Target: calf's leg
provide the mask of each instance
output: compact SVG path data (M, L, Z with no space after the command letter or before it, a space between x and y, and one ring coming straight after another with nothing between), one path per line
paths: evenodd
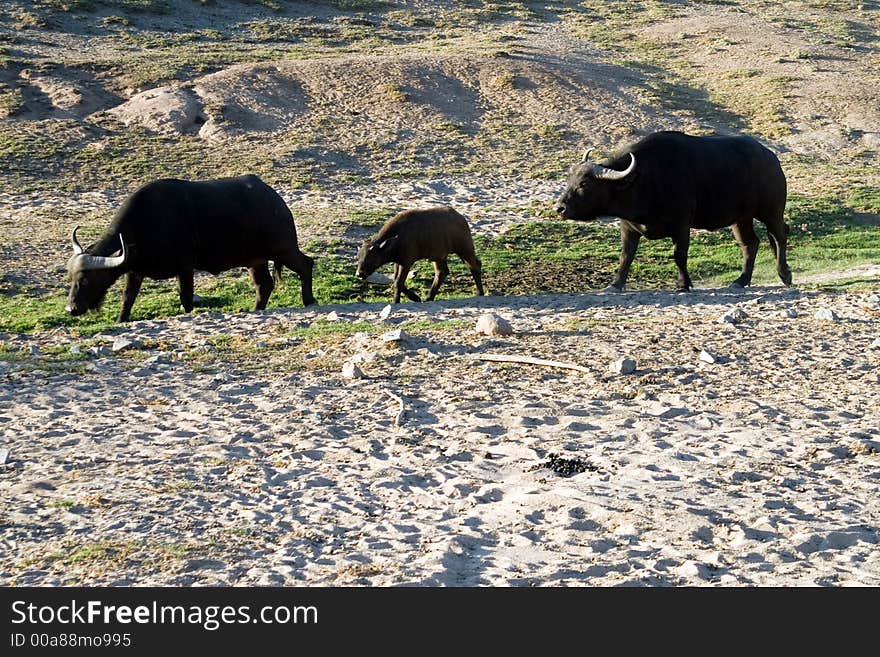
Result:
M394 287L393 303L399 303L401 292L415 302L420 302L421 298L415 293L406 287L406 280L410 270L412 263L407 264L399 264L395 266Z
M434 279L429 291L427 299L429 301L433 301L441 284L445 281L448 276L449 272L447 261L445 258L444 260L434 261L433 262L435 273Z
M484 291L482 283L482 263L476 256L475 252L471 249L466 251L458 253L459 257L468 265L474 279L477 290L479 296L484 296Z

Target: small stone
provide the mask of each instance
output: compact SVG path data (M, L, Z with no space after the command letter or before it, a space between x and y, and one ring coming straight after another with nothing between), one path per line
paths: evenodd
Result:
M88 353L94 356L104 356L108 355L112 353L106 346L100 345L102 346L96 346L88 348Z
M76 345L74 345L69 348L69 353L72 354L77 355L82 353L80 346Z
M718 362L718 357L714 354L704 349L700 351L699 356L700 361L712 364Z
M785 318L796 318L798 315L798 311L794 308L787 308L779 312L780 317Z
M880 305L880 295L874 294L872 294L867 297L865 301L869 304L872 305Z
M624 357L611 362L609 367L611 372L618 374L629 374L635 371L637 366L636 360L626 357Z
M42 353L41 352L40 348L36 345L30 345L29 349L28 350L29 355L34 356L38 356Z
M143 364L148 367L152 367L161 364L166 364L170 362L168 358L162 354L158 354L160 355L155 355L148 358L143 361Z
M869 345L869 348L876 349L880 349L880 337L876 338L875 338L873 342Z
M2 466L6 464L8 458L9 452L9 450L4 448L5 449L0 449L0 466Z
M508 321L494 313L487 313L480 316L476 322L475 332L486 335L508 336L514 333L512 327Z
M340 317L336 311L331 311L331 312L327 314L326 318L325 318L327 321L334 322L340 321Z
M381 310L379 314L379 318L384 321L388 319L392 312L392 305L388 304Z
M344 361L342 368L342 374L344 378L349 379L359 379L364 377L363 373L358 366L354 362L350 361Z
M401 329L395 329L382 334L380 337L382 341L387 342L400 342L406 340L409 336Z
M111 348L114 353L123 351L129 349L138 349L141 347L141 343L137 340L120 337L115 340Z
M839 317L833 309L827 307L823 307L818 309L814 315L816 319L828 321L838 321Z
M747 313L740 308L734 308L723 315L719 318L719 322L737 324L743 321L748 317Z
M393 282L393 279L389 276L385 274L374 272L367 277L365 281L371 284L378 285L387 285Z

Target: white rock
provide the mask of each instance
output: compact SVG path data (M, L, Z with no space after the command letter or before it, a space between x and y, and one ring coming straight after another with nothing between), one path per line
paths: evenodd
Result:
M9 450L4 448L5 449L0 449L0 466L4 465L7 461L9 453Z
M876 338L875 338L873 342L869 345L870 348L875 349L880 349L880 337Z
M351 379L359 379L364 377L363 373L357 365L357 364L349 360L344 362L342 368L342 374L344 378Z
M618 374L630 374L636 370L637 364L636 360L627 357L623 357L610 363L609 368L611 372Z
M798 316L798 311L794 308L787 308L780 311L779 312L780 317L787 318L794 318Z
M74 354L81 354L82 352L81 348L77 345L72 345L69 349L69 353Z
M747 313L740 308L733 308L719 318L719 322L737 324L743 321L748 317Z
M704 349L700 351L699 356L700 361L712 364L718 362L718 357L714 354Z
M508 321L494 313L487 313L480 316L477 321L475 328L476 332L481 334L488 335L507 336L513 333L512 327Z
M393 278L385 274L374 272L368 276L365 280L367 282L376 285L387 285L393 282Z
M382 334L380 337L382 341L387 342L400 342L406 340L409 336L401 329L395 329Z
M326 320L331 322L335 322L340 321L340 317L336 311L332 311L326 315Z
M113 352L118 352L130 349L137 349L141 347L141 343L136 340L120 337L120 338L115 339L111 348Z
M100 345L102 346L98 346L90 347L88 350L89 353L95 356L104 356L108 355L112 352L106 346Z
M384 321L388 319L392 312L392 305L388 304L381 310L379 314L379 318Z
M828 321L838 321L839 317L833 309L827 307L823 307L818 309L814 315L816 319Z

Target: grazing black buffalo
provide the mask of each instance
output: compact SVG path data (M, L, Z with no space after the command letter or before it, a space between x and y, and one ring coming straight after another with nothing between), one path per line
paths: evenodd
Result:
M278 194L255 175L246 176L197 182L172 179L162 179L147 183L128 198L98 242L86 249L80 246L74 229L72 239L74 254L67 263L71 283L66 310L74 316L99 308L109 287L122 275L127 275L123 303L117 321L126 321L144 278L161 279L178 277L181 304L188 313L192 310L194 269L216 274L238 266L247 267L256 290L255 310L264 309L274 285L267 261L273 261L275 277L280 283L280 271L285 265L300 276L304 306L315 303L312 288L313 259L299 251L295 225L290 210Z
M750 286L759 241L752 225L755 217L766 225L779 276L785 285L791 285L791 273L786 260L786 246L789 229L782 218L786 200L786 179L777 157L753 138L745 136L691 136L678 132L665 131L651 134L600 164L588 161L589 151L584 154L583 161L572 169L566 189L557 201L556 210L563 218L586 221L604 214L620 218L622 248L618 272L608 291L623 291L641 237L656 239L671 237L674 243L674 258L679 271L677 289L691 289L687 260L691 228L716 230L730 225L743 254L742 273L731 286Z

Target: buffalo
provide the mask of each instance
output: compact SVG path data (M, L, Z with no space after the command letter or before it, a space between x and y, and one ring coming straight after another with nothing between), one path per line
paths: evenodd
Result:
M293 215L279 194L253 174L239 177L200 181L161 179L147 183L128 197L99 241L85 249L79 244L75 228L72 235L73 253L67 264L71 284L66 309L74 317L100 307L109 288L124 273L126 277L122 306L116 321L127 321L144 278L161 279L178 277L180 303L186 312L192 312L194 270L217 274L235 267L247 267L256 292L255 310L264 310L275 284L268 268L268 260L274 262L274 279L279 282L282 268L286 266L299 275L304 306L316 303L312 291L313 259L299 251Z
M674 245L674 259L678 269L677 290L689 290L692 286L687 264L691 228L714 231L730 225L743 254L742 273L730 286L743 287L750 285L759 241L753 226L753 218L766 224L771 249L775 257L777 272L784 285L791 285L792 277L786 258L786 246L789 229L783 218L787 192L785 175L775 154L749 136L693 136L670 130L650 134L601 163L590 162L588 150L580 163L572 168L566 188L558 200L555 209L563 218L584 221L607 215L619 217L622 248L617 275L606 291L623 291L640 240L643 236L649 239L672 238Z
M357 256L358 264L356 275L365 279L378 268L390 262L395 262L393 303L399 303L401 293L417 303L422 299L405 285L407 276L414 262L424 259L433 261L435 276L426 300L433 301L440 286L449 275L447 260L450 253L456 253L470 268L479 295L484 296L481 261L477 258L470 228L467 219L450 206L439 206L433 208L405 210L395 215L384 224L376 235L361 244Z

